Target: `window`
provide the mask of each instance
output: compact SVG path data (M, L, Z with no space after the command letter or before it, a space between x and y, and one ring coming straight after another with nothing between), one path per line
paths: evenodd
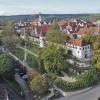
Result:
M88 50L90 48L88 45Z
M77 50L77 47L76 48Z
M79 54L79 51L78 52Z
M80 49L81 51L81 48Z
M84 46L83 49L84 51Z
M87 47L84 48L87 49Z

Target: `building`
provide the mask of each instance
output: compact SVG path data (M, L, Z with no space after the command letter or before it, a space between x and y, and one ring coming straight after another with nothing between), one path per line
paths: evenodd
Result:
M40 13L38 17L38 18L32 20L32 24L38 26L47 25L47 21L41 17Z
M90 44L83 40L79 39L74 39L72 40L71 40L67 43L66 44L67 49L71 50L74 57L75 56L77 58L83 59L81 58L87 58L91 56L91 51Z

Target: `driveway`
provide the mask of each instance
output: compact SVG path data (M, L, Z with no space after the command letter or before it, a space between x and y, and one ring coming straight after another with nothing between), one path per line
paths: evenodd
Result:
M57 100L97 100L98 97L100 97L100 85L98 85L94 87L88 91L81 93L74 94L69 96L68 96L65 97Z

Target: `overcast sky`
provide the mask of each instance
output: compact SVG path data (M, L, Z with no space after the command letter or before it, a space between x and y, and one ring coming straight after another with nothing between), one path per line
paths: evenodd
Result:
M50 14L48 13L53 14L62 13L66 14L81 13L96 13L100 12L100 0L0 0L0 15L8 15L23 14L33 14L38 12L45 13Z

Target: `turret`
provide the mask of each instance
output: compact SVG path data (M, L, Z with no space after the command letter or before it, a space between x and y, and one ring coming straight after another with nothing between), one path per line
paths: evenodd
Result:
M40 45L41 49L42 48L45 46L46 38L41 30L39 37Z

